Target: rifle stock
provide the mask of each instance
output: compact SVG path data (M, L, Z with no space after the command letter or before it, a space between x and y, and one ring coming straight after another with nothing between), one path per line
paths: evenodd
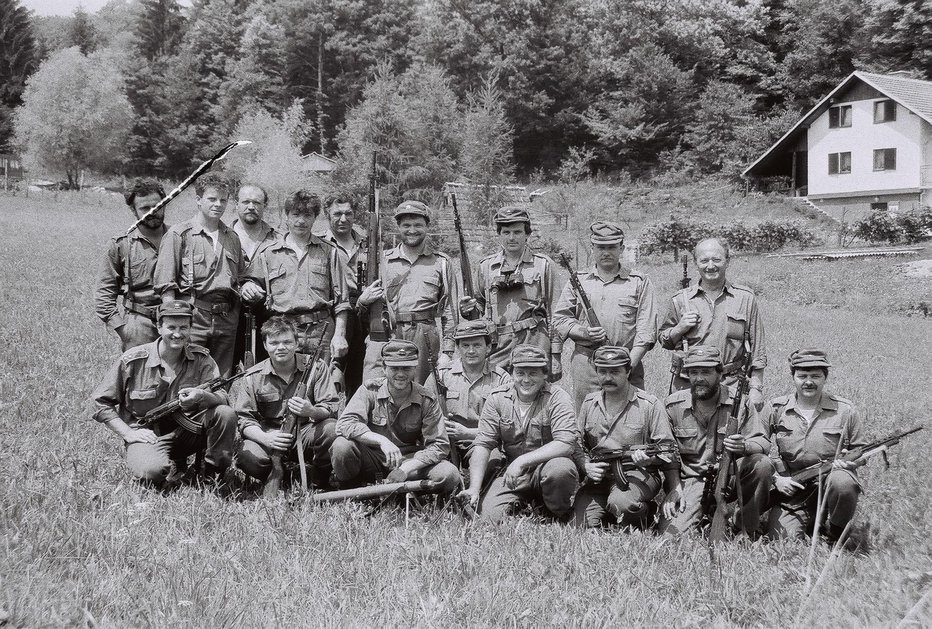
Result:
M568 271L569 279L581 303L586 314L587 320L590 327L602 327L602 325L593 309L588 296L581 284L576 273L565 254L560 252L560 263Z

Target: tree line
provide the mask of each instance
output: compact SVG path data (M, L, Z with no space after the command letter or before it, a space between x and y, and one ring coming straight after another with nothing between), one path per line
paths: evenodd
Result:
M848 73L856 69L911 72L916 78L932 79L932 5L922 0L243 0L197 0L185 9L174 0L114 0L92 16L80 10L68 18L39 18L22 9L17 0L0 0L0 147L22 146L33 161L72 173L77 168L177 178L246 126L276 125L296 153L315 151L339 160L338 180L360 182L366 172L365 157L374 142L386 149L385 167L398 189L430 188L455 176L486 183L537 175L570 179L623 172L636 178L674 169L696 174L717 173L733 176Z

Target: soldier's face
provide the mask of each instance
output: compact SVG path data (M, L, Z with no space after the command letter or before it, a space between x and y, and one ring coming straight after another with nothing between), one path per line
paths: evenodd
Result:
M286 223L288 231L302 238L306 238L310 235L313 225L317 217L317 213L307 207L298 207L286 214Z
M510 253L519 253L523 251L526 245L528 235L525 230L525 223L516 223L514 224L507 224L500 227L499 236L501 244L505 252Z
M165 316L159 321L158 330L162 341L165 346L173 350L179 350L184 348L189 341L191 325L191 318L182 316Z
M484 337L476 337L464 339L457 341L457 350L463 364L470 367L477 367L482 366L485 362L489 352L489 346Z
M150 210L157 205L161 198L157 193L136 197L133 204L134 213L137 219L141 218ZM165 208L163 207L144 220L142 224L146 227L152 229L159 229L164 223Z
M386 366L385 370L387 381L389 388L395 391L400 392L406 391L413 381L416 371L416 366Z
M543 387L547 379L547 372L545 368L541 367L537 367L515 366L513 372L514 384L520 400L525 401L535 398Z
M602 267L612 268L618 264L622 249L622 243L614 244L593 244L592 248L595 264Z
M728 259L723 248L718 244L714 242L710 242L702 245L696 249L695 256L696 265L702 280L709 281L714 281L724 279L728 265Z
M263 340L263 344L267 352L274 363L282 364L289 363L294 357L297 346L297 341L293 333L288 332L284 332L279 334L268 336Z
M329 222L331 231L336 235L346 235L350 234L355 223L355 213L349 203L342 204L338 203L331 206L329 212Z
M202 196L195 198L200 211L205 218L219 220L225 212L229 198L229 194L226 190L213 187L208 187L204 191Z
M402 216L398 222L398 230L405 245L412 247L419 247L426 237L427 233L427 222L425 218L418 216Z
M613 392L617 391L625 386L627 382L629 374L629 370L624 367L597 367L595 369L599 382L600 387L604 390Z
M239 219L245 224L250 225L257 224L263 217L265 206L265 194L261 189L254 186L245 186L239 190L237 201L237 211Z
M810 401L817 402L821 397L827 377L824 371L820 368L797 368L793 374L793 379L796 390L797 399L804 399Z
M687 371L692 396L697 399L708 400L718 394L722 376L721 372L713 367L692 367Z

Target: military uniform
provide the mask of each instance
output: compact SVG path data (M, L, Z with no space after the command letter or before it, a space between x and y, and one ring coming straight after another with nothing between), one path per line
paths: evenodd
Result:
M483 407L479 422L479 432L472 446L492 451L500 448L504 453L506 466L520 456L536 450L553 441L560 441L575 449L577 441L577 428L571 399L567 393L557 385L545 383L534 401L524 409L513 384L493 388ZM575 462L568 456L557 456L527 471L513 488L506 487L503 477L495 478L481 502L480 511L482 518L499 523L516 507L528 502L540 500L549 512L558 518L565 519L572 514L572 499L577 489L579 476ZM546 352L535 346L521 345L512 350L512 366L538 366L546 368L549 358Z
M221 221L217 235L219 242L215 243L206 230L193 219L172 226L162 239L154 274L155 290L159 295L172 288L176 297L190 299L194 306L191 341L207 348L223 374L230 373L233 363L233 353L240 309L238 291L245 265L239 240L235 233Z
M653 348L656 340L657 317L654 288L650 280L644 273L621 266L607 282L600 276L597 269L577 272L578 279L606 333L605 345L626 347L629 351L635 347ZM584 342L575 342L570 364L574 387L575 407L579 409L586 395L598 389L598 379L589 360L597 346ZM584 310L571 282L566 282L554 314L554 323L564 341L575 326L588 327ZM597 222L591 228L590 240L595 244L612 244L620 242L623 234L618 226L611 223ZM631 370L630 382L639 389L644 387L644 368L642 362Z
M137 228L129 234L111 240L104 260L95 296L95 306L98 317L120 337L123 351L155 340L159 337L156 325L156 311L160 301L153 287L153 274L158 254L158 244L149 240ZM119 295L123 295L123 312L119 310L117 300ZM169 229L163 225L162 235Z
M726 282L722 293L713 303L699 284L682 289L674 295L659 329L659 341L662 347L673 351L673 390L688 388L690 383L681 373L683 357L682 339L675 344L669 333L686 311L699 312L700 322L687 332L684 337L689 347L700 345L715 347L723 354L725 384L733 385L744 358L744 341L746 331L750 334L753 369L764 369L767 364L763 322L760 316L756 294L746 286Z
M247 234L239 218L232 220L230 227L237 235L240 240L241 247L243 252L244 259L247 264L266 249L277 241L280 235L276 230L263 220L261 222L261 227L262 239L257 242L253 241L247 237Z
M399 448L404 457L415 459L424 465L410 480L424 478L440 483L439 493L451 494L461 483L460 473L448 460L450 445L436 396L413 380L409 398L399 408L393 400L385 377L365 382L349 401L336 426L337 437L330 450L335 479L342 485L381 480L390 472L386 465L385 457L379 448L360 443L357 439L368 432L373 432L387 438ZM383 345L382 358L387 366L416 366L418 349L413 343L393 340Z
M320 342L325 344L322 356L329 362L329 345L334 333L334 317L349 310L346 262L336 248L315 236L311 235L306 252L300 254L286 234L259 254L250 264L246 274L246 280L256 283L266 291L266 308L271 315L284 315L294 324L298 332L298 352L312 353ZM323 327L329 322L325 336Z
M675 444L674 439L663 404L654 396L630 385L625 405L617 414L609 415L605 403L605 392L597 391L587 395L578 414L579 448L577 452L577 464L580 474L585 474L585 466L592 452L617 449L627 446L654 444ZM619 523L644 525L647 518L652 516L651 506L663 483L658 473L637 465L624 463L625 483L614 477L612 469L601 482L586 482L581 488L574 503L577 525L592 528L600 527L609 515ZM631 364L626 349L604 346L595 351L593 362L596 367L626 367ZM678 469L679 465L674 456L669 462L664 464L662 469Z
M864 430L865 414L849 400L823 391L819 405L810 421L798 410L795 394L779 396L766 402L762 411L762 424L768 428L776 450L775 467L779 475L788 476L819 462L839 458L843 450L865 446ZM824 479L823 497L826 521L829 525L829 530L836 538L854 516L861 489L856 470L834 469ZM771 509L769 535L776 537L801 537L812 526L816 511L818 492L811 486L785 499L784 503ZM830 367L825 353L820 350L802 350L791 356L791 366L800 368Z
M383 252L380 267L380 277L393 338L411 341L419 348L419 362L415 381L423 385L430 373L430 357L436 362L441 351L450 355L454 352L453 332L457 319L453 305L458 303L457 288L452 271L452 262L445 253L432 251L425 242L413 261L405 257L402 244ZM367 343L364 371L364 378L371 379L384 374L379 358L384 342L373 341L370 337ZM426 205L418 202L408 201L401 204L395 211L396 220L403 215L428 216ZM435 323L439 315L443 339Z
M306 460L312 463L314 484L319 486L326 485L330 477L331 469L329 450L335 438L336 415L339 409L339 398L332 382L327 364L319 360L314 366L306 366L305 361L299 357L296 361L296 368L290 380L286 381L279 376L268 359L256 365L252 374L244 378L242 386L237 388L234 405L239 421L239 428L243 438L242 447L237 457L237 464L247 475L264 481L272 470L271 453L259 443L246 437L245 432L248 427L257 426L264 431L281 430L288 409L287 402L292 397L301 396L313 402L315 406L327 411L331 417L317 421L302 417L298 439L305 452ZM297 390L307 367L314 370L306 390L302 391ZM291 460L296 460L297 451L293 448L286 455Z
M230 227L239 237L245 263L248 270L248 264L257 255L273 244L279 237L278 232L263 220L261 224L262 228L262 238L258 243L249 239L239 217L232 222ZM247 310L253 313L253 326L257 331L269 317L262 304L243 304L240 313L234 353L234 363L238 363L243 360L248 349L246 335L248 331L246 318ZM257 342L253 359L257 362L269 357L261 343Z
M560 291L553 261L545 255L537 253L526 247L518 264L514 266L507 264L504 250L482 259L477 272L475 298L479 310L471 318L478 316L491 322L495 327L495 351L488 357L491 364L509 369L511 350L520 343L538 346L552 356L551 372L558 367L562 341L552 328L552 312ZM505 207L498 211L493 219L496 225L523 223L530 225L530 217L525 209Z
M694 401L690 390L677 391L667 397L664 403L681 456L681 474L685 511L676 513L672 520L662 519L660 526L660 532L682 533L698 524L703 514L701 502L705 480L718 454L722 451L734 398L732 390L720 383L715 410L710 417L703 417ZM745 437L746 454L737 459L737 478L732 481L740 484L739 490L744 505L738 510L738 521L746 532L753 533L759 528L761 509L767 504L774 467L768 456L770 445L765 428L756 413L749 413L737 432ZM689 349L683 368L721 366L721 354L715 347L699 346Z
M130 443L126 449L126 463L137 479L161 483L169 474L172 462L181 467L185 467L187 457L199 449L203 437L181 428L170 416L149 427L142 420L149 411L176 398L180 389L197 387L219 376L218 367L205 348L190 344L184 349L178 370L173 373L162 360L159 353L161 339L128 350L113 365L93 393L94 419L102 424L119 417L133 429L150 428L158 438L156 443ZM236 424L235 412L227 404L222 404L187 413L201 423L206 437L205 470L223 472L232 461ZM178 302L170 302L159 309L175 308L173 315L191 316L190 305ZM226 392L219 391L214 394L226 401Z

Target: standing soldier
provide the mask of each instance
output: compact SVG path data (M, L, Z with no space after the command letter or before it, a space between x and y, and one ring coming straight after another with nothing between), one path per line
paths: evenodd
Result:
M518 207L503 207L495 215L494 220L502 248L498 253L482 259L478 270L475 296L463 296L460 307L462 316L468 319L485 318L495 326L496 346L489 359L492 364L508 369L511 352L517 344L530 344L540 347L552 357L552 373L559 373L562 342L552 328L552 316L558 293L557 279L553 261L545 255L532 252L526 244L531 231L530 217L526 209Z
M731 283L726 277L730 254L727 243L717 237L699 241L692 254L700 276L699 284L682 289L673 296L665 318L660 325L659 341L662 347L674 351L672 390L688 389L689 381L681 374L682 360L689 347L700 345L716 347L721 352L724 362L724 382L729 385L734 384L744 357L746 332L750 336L753 370L748 398L754 409L760 409L762 402L763 371L767 364L763 326L754 292L748 287Z
M611 222L599 221L590 225L590 236L595 262L593 269L576 272L579 282L590 302L601 326L589 325L580 299L570 281L565 285L555 310L554 321L561 336L575 341L571 362L576 408L580 408L584 397L598 388L598 378L589 358L600 345L624 346L630 353L630 382L639 389L644 387L644 370L642 359L655 343L657 320L654 290L650 280L644 273L624 267L620 261L623 245L624 233L620 226Z
M771 510L769 534L774 537L801 537L810 529L820 530L824 523L815 523L818 494L815 483L806 487L792 480L789 475L821 461L833 460L833 470L824 478L823 498L825 505L824 535L831 542L836 542L854 515L861 489L856 472L857 463L843 460L841 456L845 450L865 446L863 428L865 421L864 413L847 399L831 394L824 389L830 364L824 351L817 349L800 349L790 356L790 368L796 393L770 399L763 408L764 425L768 427L779 455L776 464L778 472L773 478L775 487L785 498L784 503Z
M660 525L660 532L682 533L699 524L703 514L702 502L705 484L709 474L717 473L712 467L724 447L736 460L737 475L731 481L738 487L730 499L741 498L737 514L737 523L748 535L755 536L759 528L761 510L766 508L774 467L768 456L770 445L765 429L756 412L750 412L736 434L726 435L727 423L732 410L733 393L723 382L723 367L720 351L715 347L698 346L690 348L682 367L690 382L690 389L677 391L666 398L665 405L680 452L682 485L666 494L663 505L663 518Z
M332 245L344 255L347 261L346 279L350 309L347 314L347 353L340 362L343 373L346 397L351 397L362 382L366 334L356 310L359 293L360 278L356 277L359 266L359 255L366 238L365 234L356 222L359 211L357 198L350 195L339 194L327 197L324 206L329 226L326 232L320 237L326 242Z
M205 349L189 342L193 314L191 304L175 300L158 306L158 340L130 349L119 358L93 393L95 409L94 418L123 439L126 445L126 462L134 477L159 486L166 480L173 462L179 469L186 467L187 457L197 451L203 437L181 427L170 415L151 426L142 420L150 410L174 399L179 399L182 412L201 425L206 436L205 477L209 480L220 479L232 461L236 424L235 412L227 404L227 394L223 391L211 392L198 387L219 376L218 367Z
M337 437L330 450L335 480L343 486L353 486L386 478L399 481L426 479L440 483L439 493L450 495L462 482L458 470L447 459L450 445L436 397L413 379L418 365L418 347L413 343L401 340L391 340L382 345L382 356L386 373L385 377L367 381L350 400L337 423Z
M341 357L347 350L346 337L347 312L349 308L345 260L336 248L312 234L311 230L321 208L319 197L300 190L285 202L285 221L288 231L273 244L261 252L250 264L242 290L242 296L245 301L255 303L264 300L269 314L285 316L295 327L298 333L298 353L313 353L319 343L326 344L323 352L324 360L329 363L330 356Z
M209 173L195 182L196 203L198 210L192 219L172 226L167 232L160 245L154 276L155 289L161 296L163 303L186 297L195 306L190 339L209 351L223 375L230 373L233 365L233 353L239 316L239 301L238 290L245 265L238 236L220 220L228 206L229 184L218 176Z
M478 433L479 420L484 402L493 388L509 385L512 381L511 375L500 366L493 365L488 359L491 349L491 341L488 322L484 320L460 321L454 332L456 355L452 363L436 371L440 381L439 385L431 374L426 387L444 397L446 411L445 424L452 448L456 449L460 460L468 464L468 457L471 452L473 442Z
M577 495L574 505L577 525L592 528L600 527L608 517L620 524L647 528L653 517L656 505L654 501L662 485L657 469L663 471L665 492L670 493L680 485L679 463L675 453L675 441L662 403L654 396L631 385L629 381L630 355L627 349L622 347L603 346L594 351L592 362L599 379L600 390L587 395L580 410L577 423L580 435L579 468L587 479ZM666 457L651 457L642 449L632 449L628 460L620 458L611 468L608 462L592 463L591 454L633 446L645 446L649 444L665 446L672 452Z
M294 435L281 431L286 413L292 413L299 418L298 432L300 445L304 450L306 460L312 464L312 483L318 487L327 486L331 472L329 449L334 439L339 399L331 381L329 365L321 360L312 365L297 357L297 331L288 320L281 316L271 318L261 327L262 338L269 358L255 366L237 389L234 407L239 419L239 426L243 439L242 448L237 457L237 466L249 476L264 482L272 470L272 455L277 453L292 461L297 461ZM308 369L313 370L305 390L296 390Z
M409 340L419 347L419 363L415 378L419 384L424 383L430 373L429 358L434 356L439 366L444 366L451 360L454 349L453 332L457 319L453 306L458 302L456 286L449 257L428 247L426 240L429 218L428 207L419 201L404 201L396 209L394 214L401 240L399 245L384 252L380 266L381 278L364 289L358 300L359 310L366 310L378 300L384 299L393 338ZM364 376L368 380L382 373L378 360L383 343L368 340ZM439 333L435 322L439 315L441 326Z
M507 463L504 474L492 482L481 504L480 514L485 520L501 523L516 507L539 500L551 515L564 522L572 517L572 500L578 486L579 475L573 457L577 442L576 420L569 395L558 386L547 383L549 360L548 352L534 345L519 345L512 351L513 383L493 389L483 407L470 461L470 485L460 495L474 507L479 504L482 485L490 455L496 449L503 449Z
M153 274L161 241L168 228L164 223L165 210L162 208L147 218L130 233L113 239L108 248L95 297L96 313L109 329L115 332L121 340L122 351L156 340L159 335L156 326L156 311L160 301L153 287ZM151 179L136 179L125 197L126 203L131 209L136 219L146 215L165 195L162 185ZM118 308L118 298L123 295L123 312Z
M240 186L237 196L237 217L230 226L240 239L244 260L247 265L256 255L275 242L279 234L264 219L264 212L267 206L268 194L261 186L247 183ZM254 351L254 360L258 361L267 358L261 343L253 350L247 338L264 323L266 316L261 304L250 304L241 308L234 358L234 362L242 361L247 351ZM254 329L246 329L251 325Z

